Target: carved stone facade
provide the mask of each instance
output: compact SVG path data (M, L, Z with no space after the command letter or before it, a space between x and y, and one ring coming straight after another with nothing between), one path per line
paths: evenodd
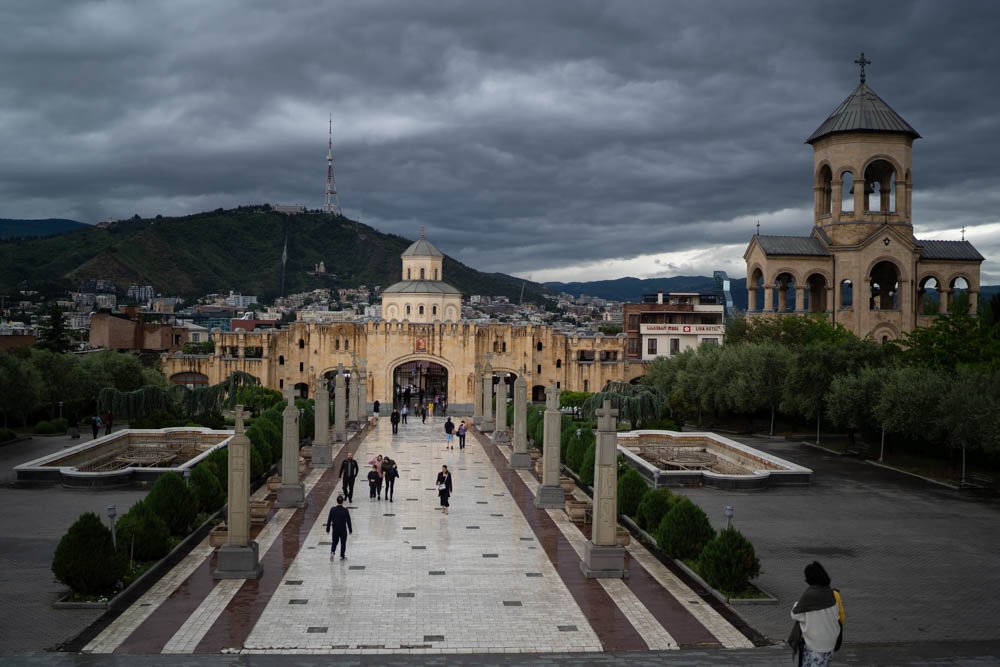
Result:
M859 336L884 342L932 321L934 316L923 315L923 295L933 288L938 294L938 313L945 313L956 289L967 289L971 311L976 313L980 283L980 264L984 259L968 241L917 240L912 228L912 144L920 135L866 85L862 69L861 83L807 141L814 148L814 227L809 237L754 235L744 255L747 264L749 317L807 312L824 313Z

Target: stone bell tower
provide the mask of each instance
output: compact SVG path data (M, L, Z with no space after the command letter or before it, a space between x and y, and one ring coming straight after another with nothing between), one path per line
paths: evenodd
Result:
M913 239L911 211L912 189L912 143L921 136L866 84L865 66L871 63L862 55L856 62L860 67L860 83L806 141L814 150L814 225L829 238L832 245L855 245L884 225L890 225L907 238Z

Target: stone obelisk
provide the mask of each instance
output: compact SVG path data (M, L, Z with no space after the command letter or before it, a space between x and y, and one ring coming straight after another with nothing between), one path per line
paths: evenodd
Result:
M559 397L560 391L550 381L546 394L546 409L543 416L543 424L542 483L536 495L536 507L543 508L562 508L565 504L565 494L559 483L560 465L561 414L559 410L560 401Z
M297 507L305 507L304 485L299 481L299 412L294 403L294 388L289 386L286 390L287 404L282 413L283 420L282 437L281 485L277 491L277 498L274 506L278 508Z
M473 377L473 399L474 403L473 424L477 426L481 425L482 421L482 364L477 361L475 365Z
M363 423L367 423L369 413L369 409L367 397L368 389L367 366L367 359L361 358L359 365L359 418Z
M227 541L218 551L216 569L212 574L215 579L256 579L262 574L262 568L259 558L259 548L257 542L249 539L250 531L250 460L251 442L244 433L243 416L243 405L237 405L235 409L235 433L228 446L228 486Z
M488 357L483 368L483 372L481 380L482 388L482 395L483 415L480 427L480 431L485 433L494 431L495 423L493 415L493 370Z
M332 453L332 445L330 441L329 416L329 391L326 379L321 377L317 381L314 396L314 411L315 415L314 426L315 433L313 438L311 464L312 468L329 468L333 466Z
M529 469L531 464L531 458L528 452L527 441L526 411L527 405L527 382L525 378L525 369L523 365L514 383L513 406L513 451L510 462L511 468L520 469Z
M336 442L346 442L347 438L346 417L346 401L345 397L346 391L346 382L344 374L344 368L342 364L338 364L335 378L334 407L334 430Z
M359 372L356 357L352 362L350 381L348 405L348 426L356 429L359 418L359 407L360 389Z
M598 436L596 446L594 481L594 504L592 536L585 544L585 552L581 564L581 569L587 578L620 578L628 575L624 565L625 550L616 544L617 510L617 409L612 409L610 400L605 400L602 408L595 411L598 418Z

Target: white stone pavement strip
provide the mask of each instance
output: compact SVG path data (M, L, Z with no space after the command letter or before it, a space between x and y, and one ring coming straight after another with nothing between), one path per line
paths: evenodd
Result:
M382 653L602 651L601 643L534 536L531 529L479 442L469 437L466 450L445 450L441 417L402 426L395 437L385 423L363 441L357 457L366 476L365 463L380 452L396 460L400 471L393 502L369 500L367 483L359 478L351 516L355 533L348 538L347 561L329 561L329 537L325 532L326 507L244 645L239 652L317 652ZM435 478L444 463L453 473L455 489L448 517L440 513Z
M164 646L162 653L192 653L219 616L242 586L245 580L237 579L219 581L198 607ZM278 509L256 537L261 558L270 548L297 509L293 508ZM305 495L308 495L326 470L314 469L309 472L305 480Z
M640 543L633 540L627 548L631 557L641 564L652 577L667 591L684 604L690 613L726 648L753 648L752 642L710 606L706 604L685 584L670 571ZM649 642L659 643L663 641L662 635L655 631L655 627L662 627L627 587L621 585L628 594L623 597L604 586L609 594L651 648L656 648ZM549 514L577 552L582 555L584 538L578 527L570 521L563 510L548 510ZM537 494L539 483L528 471L520 470L518 474L533 494ZM633 618L626 608L639 604L644 613ZM649 638L640 627L650 627L650 620L656 623ZM509 461L510 452L504 447L498 448ZM586 497L579 488L574 492ZM671 638L674 645L668 648L678 648ZM609 580L601 580L602 584Z
M85 653L112 653L185 581L215 550L210 546L207 537L124 612L81 650ZM262 500L268 493L266 486L262 486L250 497L254 500Z

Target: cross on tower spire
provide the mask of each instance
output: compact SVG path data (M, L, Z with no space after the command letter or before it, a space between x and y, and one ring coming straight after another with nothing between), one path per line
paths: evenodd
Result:
M760 225L759 220L757 220L756 227L756 235L759 236Z
M862 84L866 82L865 66L872 63L864 57L864 52L861 52L860 58L854 61L854 63L860 65L860 81Z
M964 241L965 239L965 235L966 227L964 224L961 231L962 235L962 240Z
M425 227L421 226L420 229L421 239L424 239L425 237Z

